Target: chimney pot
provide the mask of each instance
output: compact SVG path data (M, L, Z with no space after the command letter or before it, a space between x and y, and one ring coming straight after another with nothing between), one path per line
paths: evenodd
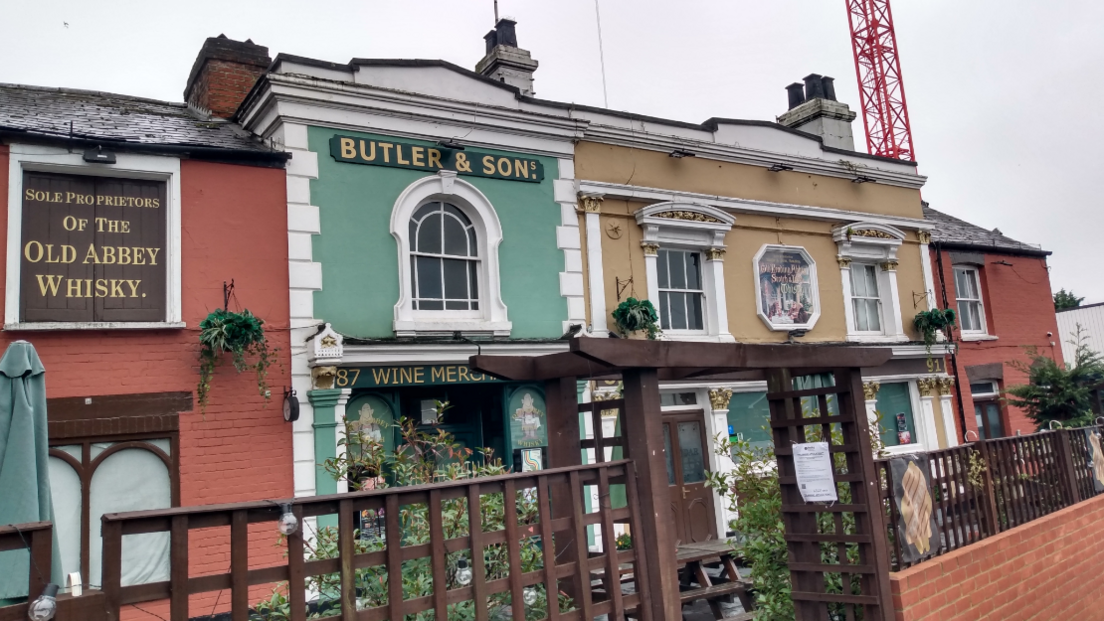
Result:
M242 42L229 39L223 33L216 37L208 38L199 52L189 75L184 93L185 101L195 107L209 112L213 116L221 118L231 118L256 82L266 71L271 62L267 47L256 45L249 40Z
M837 100L834 88L834 78L826 76L822 76L821 80L823 93L824 98L833 101L837 101Z
M518 47L516 32L516 22L508 18L502 18L497 23L495 29L497 36L497 44L512 47Z
M525 96L534 96L533 81L533 74L540 63L532 59L529 51L517 47L516 22L508 18L502 18L497 23L495 28L484 36L486 44L486 52L484 57L476 66L476 72L499 82L515 87Z
M805 99L806 101L818 98L824 98L823 83L820 75L814 73L804 77L805 91Z
M804 84L796 82L786 87L788 93L789 109L792 109L804 103Z

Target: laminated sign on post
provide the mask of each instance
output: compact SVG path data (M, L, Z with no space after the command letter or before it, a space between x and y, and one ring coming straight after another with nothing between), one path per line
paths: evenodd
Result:
M804 502L834 502L838 500L837 490L835 485L829 447L828 442L813 442L793 445L793 455L796 478Z

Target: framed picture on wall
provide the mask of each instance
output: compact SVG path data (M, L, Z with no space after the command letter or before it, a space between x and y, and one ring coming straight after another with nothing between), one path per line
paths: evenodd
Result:
M778 331L807 330L814 326L820 315L820 309L816 265L809 253L802 247L766 244L755 256L753 263L758 290L756 297L757 311L760 317L771 330Z

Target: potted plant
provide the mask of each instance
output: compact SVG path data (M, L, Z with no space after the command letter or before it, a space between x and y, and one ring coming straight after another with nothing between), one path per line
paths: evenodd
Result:
M944 331L955 326L956 315L954 310L934 308L929 310L917 312L914 318L914 327L921 333L928 355L931 355L931 346L936 342L937 332Z
M239 313L217 308L200 323L200 379L197 392L200 407L203 411L208 403L211 378L224 353L231 354L235 369L240 373L248 369L256 371L259 394L267 400L271 397L266 383L267 371L273 362L275 350L269 350L263 326L264 322L247 309ZM255 356L255 362L246 361L247 355Z
M613 317L622 336L631 339L645 339L654 340L660 331L658 324L658 316L654 307L649 300L639 300L631 297L621 303L613 313Z

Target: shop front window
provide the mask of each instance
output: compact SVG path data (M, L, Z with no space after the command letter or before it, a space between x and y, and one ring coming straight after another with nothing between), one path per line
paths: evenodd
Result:
M732 438L749 442L754 448L765 448L770 446L772 438L769 428L769 407L765 392L750 392L748 393L734 393L731 397L729 404L728 417L729 433Z

